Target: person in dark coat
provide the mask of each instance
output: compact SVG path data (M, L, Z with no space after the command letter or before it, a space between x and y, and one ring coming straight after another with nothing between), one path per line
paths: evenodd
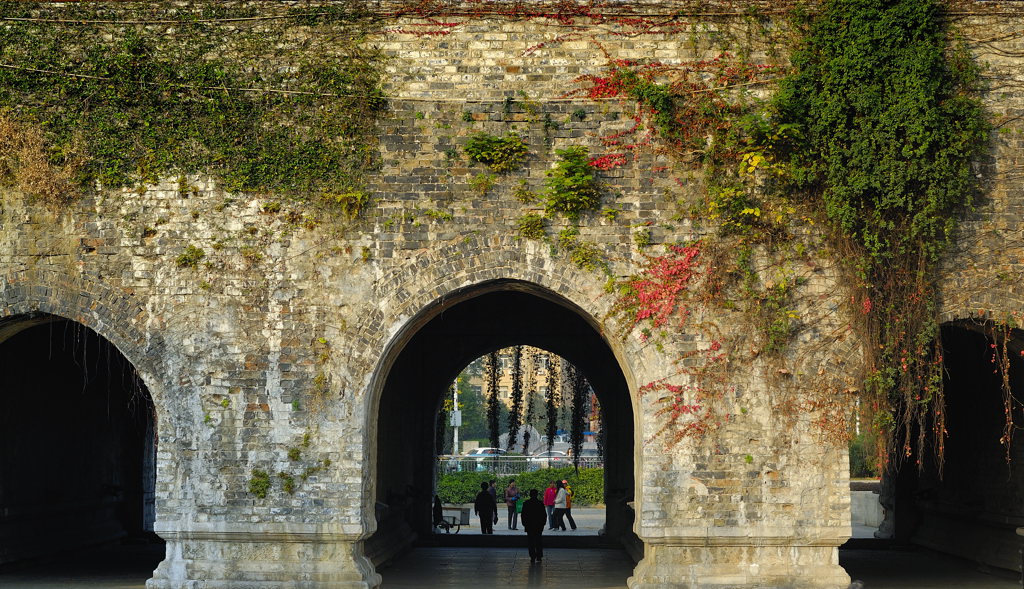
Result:
M433 502L432 509L432 513L433 525L436 527L441 526L444 522L443 513L443 509L442 504L438 495L435 495Z
M496 481L490 480L488 490L495 502L495 507L497 504L497 500L498 498L496 486ZM498 523L498 514L496 506L493 516L493 523L496 524Z
M474 504L474 511L480 518L482 534L493 534L493 525L497 512L497 507L495 499L489 490L489 486L487 482L481 482L481 490L477 495Z
M528 549L531 562L541 562L543 556L542 537L544 529L548 522L548 518L545 506L541 500L537 498L538 493L537 489L530 489L529 494L530 498L523 503L522 511L520 517L528 538Z

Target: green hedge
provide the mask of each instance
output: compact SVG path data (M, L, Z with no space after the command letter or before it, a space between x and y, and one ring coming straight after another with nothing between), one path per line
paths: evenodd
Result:
M880 476L879 459L876 449L876 441L873 435L866 434L859 434L849 441L850 478L876 478Z
M460 472L438 475L437 493L443 503L472 503L480 489L480 482L495 480L499 493L499 504L510 480L514 478L523 495L527 496L529 489L536 488L541 495L550 480L567 480L575 493L574 506L585 506L600 505L604 503L604 477L603 468L580 469L578 475L573 467L546 469L514 475L498 475L488 472Z

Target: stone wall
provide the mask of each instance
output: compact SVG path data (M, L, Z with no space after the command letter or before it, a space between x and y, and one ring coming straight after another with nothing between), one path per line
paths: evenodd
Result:
M996 127L992 136L990 156L976 167L985 191L961 229L956 251L947 262L942 280L943 314L951 377L947 398L951 417L957 420L949 424L949 458L942 472L930 465L911 487L918 493L908 517L921 523L912 531L911 541L992 566L1020 571L1020 541L1014 530L1024 523L1024 511L1019 500L1020 476L1016 472L1022 445L1018 436L1012 440L1010 453L1000 441L1003 430L1002 394L998 377L991 374L990 345L1002 345L1002 340L987 339L983 334L991 322L1017 324L1022 307L1021 274L1021 206L1024 200L1019 179L1023 128L1019 119L1023 108L1019 59L1022 49L1019 18L1012 5L994 6L992 15L976 6L964 6L951 20L983 68L986 107ZM1008 333L1012 386L1019 391L1021 335L1018 329Z
M702 198L696 167L674 161L654 142L624 166L603 175L605 213L585 214L578 238L597 245L608 261L608 273L581 268L553 241L566 222L555 219L544 242L519 238L516 220L540 207L513 197L522 185L539 192L558 148L585 144L595 156L607 152L600 138L633 127L632 104L565 98L583 75L600 75L610 59L674 62L711 58L732 47L763 63L784 60L785 29L780 21L708 13L684 18L651 33L596 18L412 17L385 19L374 39L386 54L388 109L378 124L382 169L372 181L374 205L355 221L306 226L289 221L290 202L269 213L274 194L228 194L203 177L168 178L133 189L99 191L56 213L10 190L4 194L0 236L0 313L11 325L41 312L80 321L114 344L137 369L153 398L158 419L157 531L167 542L167 555L148 587L177 589L203 579L205 586L374 587L381 579L364 552L364 541L377 531L378 504L386 501L377 429L392 368L418 332L446 310L491 290L519 290L555 303L586 324L618 364L636 432L615 451L629 455L634 531L646 548L630 587L844 587L850 580L838 563L837 549L851 533L846 443L828 435L821 396L842 390L860 366L858 342L851 341L839 310L848 298L828 260L815 257L800 272L809 295L797 310L815 326L801 333L786 364L744 349L725 359L720 384L727 419L704 437L665 443L657 399L640 393L644 384L679 377L673 356L713 348L706 331L695 331L663 348L633 332L625 337L605 282L631 274L659 244L683 242L711 230L689 219L687 202ZM1014 160L1020 143L999 134L990 198L976 213L961 257L977 270L951 275L947 311L954 317L978 307L1013 309L1015 288L979 288L1004 271L1016 275L1014 183L999 167ZM471 187L484 168L467 161L460 147L476 131L520 133L531 147L525 168L499 177L486 194ZM699 322L728 330L745 328L727 310L707 310ZM256 468L272 475L267 498L255 497L249 486ZM193 269L176 261L188 245L203 248L206 257ZM988 99L1012 116L1017 98L993 92ZM980 18L957 23L991 33L993 23ZM633 234L650 230L651 250L638 249ZM287 493L280 473L294 477L295 493ZM415 462L415 456L388 449L389 456ZM986 232L995 218L1002 233Z

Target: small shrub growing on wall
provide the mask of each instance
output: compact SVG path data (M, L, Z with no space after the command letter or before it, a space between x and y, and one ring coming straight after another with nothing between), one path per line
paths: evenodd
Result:
M266 498L270 487L270 475L265 471L257 469L253 469L249 485L249 492L259 498Z
M483 173L473 176L470 180L470 186L474 192L481 196L485 196L497 183L497 177L493 174L488 174Z
M522 216L518 221L518 232L521 237L528 239L541 239L545 236L544 225L544 217L534 213Z
M518 168L524 161L528 153L528 147L519 136L513 133L508 133L504 138L484 133L477 133L469 138L465 146L464 150L470 160L487 165L495 172L507 172Z
M578 219L583 211L596 209L599 204L600 198L597 181L592 168L589 163L587 147L573 146L555 151L561 159L555 167L547 172L546 190L545 194L546 208L549 214L560 213L572 220Z
M189 244L185 249L183 253L178 256L176 263L178 267L187 268L196 268L201 260L205 257L205 253L203 249L197 247Z

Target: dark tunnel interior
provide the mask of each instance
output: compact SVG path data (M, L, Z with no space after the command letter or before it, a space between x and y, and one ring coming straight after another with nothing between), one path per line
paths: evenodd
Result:
M975 322L955 322L942 325L946 429L944 457L940 468L937 459L928 459L921 470L907 459L895 475L888 473L883 481L883 506L887 507L894 541L919 545L1005 569L1020 570L1020 539L1015 530L1024 523L1024 439L1017 430L1024 422L1020 404L1024 397L1024 373L1021 369L1024 338L1019 330L993 331L991 324ZM1003 365L1009 368L1006 383L1012 396L1010 415L1015 422L1010 439L1005 438L1007 408L1004 404ZM928 441L934 445L934 433Z
M0 566L126 538L153 539L156 437L151 397L127 359L109 342L81 324L51 316L26 320L8 319L0 326L0 529Z

